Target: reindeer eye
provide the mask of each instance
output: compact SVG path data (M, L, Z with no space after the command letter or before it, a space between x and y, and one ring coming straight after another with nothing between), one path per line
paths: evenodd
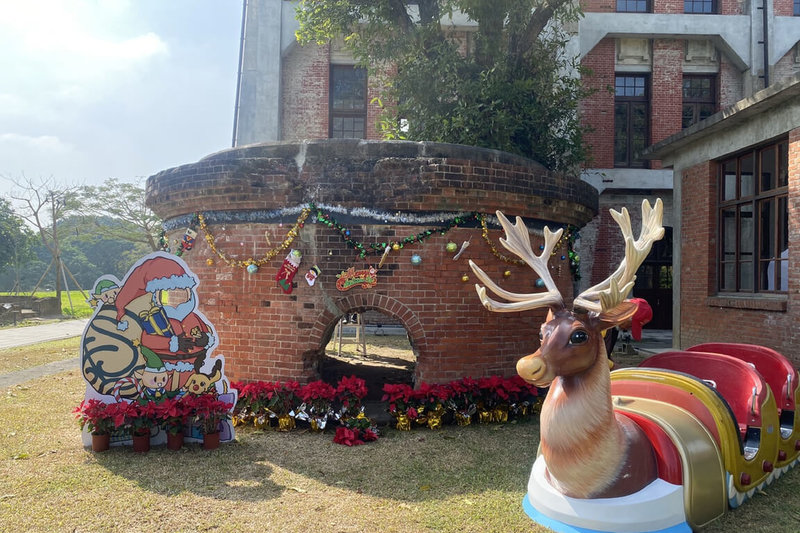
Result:
M577 345L582 344L588 341L588 335L586 331L582 330L576 330L571 334L569 339L569 343L573 345Z
M541 342L543 340L543 336L542 332L539 332L539 333L538 337Z

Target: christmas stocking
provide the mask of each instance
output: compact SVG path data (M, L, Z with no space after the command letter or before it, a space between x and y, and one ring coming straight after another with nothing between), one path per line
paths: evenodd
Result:
M302 253L298 250L293 249L286 257L276 276L276 280L278 284L282 289L284 293L289 294L292 292L292 280L297 271L302 258Z

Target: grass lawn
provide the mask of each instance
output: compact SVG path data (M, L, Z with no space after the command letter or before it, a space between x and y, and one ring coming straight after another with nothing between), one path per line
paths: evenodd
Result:
M80 291L74 290L72 291L62 291L61 298L61 307L63 315L72 316L79 318L88 317L92 315L93 310L86 301L86 297ZM56 297L55 291L39 291L35 293L35 297L41 298L46 297ZM12 293L0 293L0 296L13 294ZM70 305L70 297L72 301L73 314ZM90 296L87 290L85 295ZM23 293L26 295L29 293Z
M530 521L520 507L538 443L539 426L536 422L499 425L448 426L439 431L418 428L408 433L386 428L378 442L351 448L332 443L333 430L320 434L297 430L290 433L237 428L237 441L207 453L192 443L177 453L158 446L145 455L134 454L130 448L116 448L98 455L81 447L79 430L71 411L83 398L84 382L77 370L37 379L0 393L0 531L160 531L415 532L548 532ZM712 533L740 530L751 533L800 532L800 468L796 468L752 499L703 530ZM0 360L7 359L11 350L0 351Z
M6 373L76 357L80 355L80 337L12 348L0 351L0 373Z

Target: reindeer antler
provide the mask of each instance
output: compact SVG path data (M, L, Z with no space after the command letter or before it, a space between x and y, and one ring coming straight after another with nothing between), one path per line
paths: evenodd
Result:
M649 253L653 243L663 237L664 229L662 225L663 211L663 202L659 197L653 208L645 198L642 203L642 228L638 239L634 241L630 217L627 209L623 208L621 213L614 210L610 210L611 215L620 227L625 241L625 256L616 270L604 281L586 290L576 297L573 303L573 308L599 312L611 309L621 303L634 285L637 270Z
M551 233L548 227L544 228L545 245L541 254L537 257L531 248L530 235L520 216L516 216L516 223L512 226L508 219L498 210L496 215L506 233L507 239L499 238L500 242L507 249L525 261L543 280L548 291L528 294L512 293L501 288L488 277L473 261L469 260L469 265L478 278L484 283L496 294L514 303L499 302L490 298L486 294L486 288L477 284L475 286L481 301L488 310L500 312L513 312L545 307L563 307L563 300L557 287L548 269L547 262L554 248L560 239L563 229Z

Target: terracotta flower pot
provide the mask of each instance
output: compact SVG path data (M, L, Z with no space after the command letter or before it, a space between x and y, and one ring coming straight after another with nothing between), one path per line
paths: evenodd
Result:
M143 435L133 435L133 452L145 453L150 450L150 434L148 433Z
M206 450L211 450L215 449L219 447L220 439L220 432L215 432L213 433L205 433L203 439L202 448Z
M176 433L178 434L167 433L167 448L170 450L179 450L182 448L184 441L184 433L182 432Z
M108 450L110 446L110 433L98 434L92 433L92 452L102 452Z

